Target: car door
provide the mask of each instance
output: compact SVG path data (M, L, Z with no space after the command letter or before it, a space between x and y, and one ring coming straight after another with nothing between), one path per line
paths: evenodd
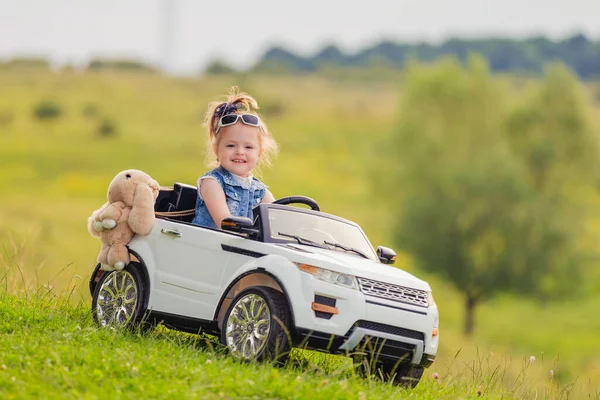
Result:
M228 263L231 253L222 250L221 245L226 238L232 236L223 232L193 225L164 220L158 220L161 226L157 244L156 288L157 304L161 304L162 311L173 314L208 320L212 320L217 303L220 299L223 274Z

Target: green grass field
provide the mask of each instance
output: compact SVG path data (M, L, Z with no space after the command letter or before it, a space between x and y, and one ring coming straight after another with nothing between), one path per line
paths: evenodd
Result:
M516 297L498 298L481 306L477 311L476 332L470 339L462 335L462 298L449 284L415 269L407 255L399 254L399 266L429 281L440 309L441 347L437 359L415 391L404 392L372 380L360 380L349 370L332 370L333 359L299 351L299 359L304 360L280 370L264 365L239 365L219 352L201 345L202 340L161 328L147 335L96 330L86 312L90 302L87 284L100 244L86 232L87 216L105 202L108 183L121 169L134 168L146 171L166 187L177 181L191 183L205 170L205 133L200 124L208 102L225 93L232 83L258 98L264 117L282 148L272 168L262 170L262 177L277 198L300 193L316 199L323 210L360 223L374 245L392 246L390 210L394 203L380 197L370 181L369 167L378 160L378 144L391 130L401 90L400 84L382 81L358 82L312 77L243 76L178 79L146 74L66 72L62 73L0 71L0 277L0 397L5 398L81 398L121 398L196 395L206 398L407 398L472 398L480 386L486 398L600 398L600 320L600 295L547 306ZM61 106L62 115L53 121L40 121L33 117L34 105L49 98ZM112 137L101 137L97 129L105 117L112 121L117 129Z
M541 362L522 366L520 376L508 379L506 367L493 367L488 357L481 355L470 364L460 367L458 359L450 360L450 365L439 365L438 378L429 373L414 390L402 389L381 382L377 376L361 377L348 359L338 356L325 356L319 353L295 350L284 368L275 368L268 364L242 364L227 356L213 337L176 333L160 327L148 333L99 329L91 323L88 306L84 304L77 306L49 296L19 296L0 294L0 311L3 317L0 326L0 398L7 399L45 398L77 399L172 398L317 399L472 399L476 398L505 399L542 398L549 399L586 397L593 389L589 383L578 386L562 385L550 376L541 379L536 390L530 388L531 378L545 368Z

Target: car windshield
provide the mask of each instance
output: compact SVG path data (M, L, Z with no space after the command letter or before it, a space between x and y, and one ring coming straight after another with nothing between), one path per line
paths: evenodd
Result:
M284 240L307 244L315 243L331 249L359 256L361 252L364 257L377 261L378 259L370 243L360 228L352 224L325 216L306 213L299 209L297 211L291 206L289 209L270 208L268 214L270 235L272 239Z

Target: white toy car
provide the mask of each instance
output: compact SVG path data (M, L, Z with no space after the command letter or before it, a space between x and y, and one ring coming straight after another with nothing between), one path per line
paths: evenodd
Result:
M121 271L104 272L97 266L90 279L94 320L101 325L135 326L141 324L162 323L171 328L194 333L204 332L217 335L232 355L249 360L284 360L292 346L363 357L383 371L394 383L414 387L435 358L438 347L438 310L427 283L392 265L396 256L392 250L381 246L375 251L360 227L351 221L322 212L315 201L303 196L288 197L271 204L261 204L254 209L254 219L232 217L224 220L220 230L191 225L196 197L196 186L176 183L173 189L162 189L155 205L157 218L150 235L135 236L128 246L133 261ZM293 203L307 204L311 209L286 205Z

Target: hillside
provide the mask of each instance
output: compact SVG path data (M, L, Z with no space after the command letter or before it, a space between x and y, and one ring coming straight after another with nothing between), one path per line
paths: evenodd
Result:
M62 381L57 387L43 378L38 390L57 390L68 386L74 398L86 387L97 386L106 378L114 387L118 375L102 368L88 369L104 353L95 346L84 360L74 356L62 371L56 366L63 353L49 350L54 340L83 349L92 342L113 341L119 345L108 362L124 374L132 374L116 367L132 347L139 346L131 368L149 366L139 345L158 353L153 364L162 365L169 356L160 346L174 344L185 368L171 362L168 372L152 369L140 377L161 376L163 384L173 377L186 381L184 370L197 375L207 372L197 366L196 356L204 366L211 354L189 353L185 338L160 331L146 338L99 333L91 326L84 311L89 302L87 283L100 243L86 232L86 218L105 201L106 187L116 172L130 167L144 170L166 187L177 181L191 183L208 168L204 165L205 135L200 125L207 103L235 84L260 100L262 113L280 144L282 152L272 168L261 171L276 198L299 193L317 199L323 210L354 220L362 226L374 245L392 246L390 204L371 186L368 165L378 158L377 143L391 131L401 90L399 82L342 82L314 76L282 77L259 75L208 76L196 79L174 79L152 74L0 71L0 192L3 196L0 211L0 286L3 315L13 315L0 324L4 358L0 362L11 369L18 365L16 376L0 370L0 385L17 397L20 390L32 397L37 393L28 371L38 371L46 362ZM518 395L521 390L549 393L548 399L566 395L552 384L573 388L572 398L599 396L600 369L598 339L600 323L594 316L600 312L600 297L545 306L519 297L501 297L479 308L476 334L467 340L462 334L462 298L450 285L415 268L407 254L400 254L398 266L430 281L441 315L441 348L438 358L427 374L430 386L434 371L445 378L445 387L428 392L431 398L472 396L477 386L503 384L491 398ZM240 376L258 383L265 374L283 374L283 381L296 378L296 371L280 372L264 367L252 367ZM75 305L53 312L57 300L33 306L24 305L34 291L50 299L69 297ZM302 396L309 392L308 386L293 394L283 382L271 392L249 391L242 395ZM37 119L35 109L43 100L61 110L56 118ZM391 395L391 389L366 383L368 399ZM216 398L221 390L230 390L232 384L188 381L188 385L207 385ZM51 332L57 320L67 320L63 334L77 337L73 344ZM310 386L317 386L326 378L331 386L344 384L318 374L310 378ZM122 385L123 391L142 384L138 375ZM358 398L364 384L351 382L348 390ZM30 389L17 389L17 385L5 386L13 378L25 381ZM36 331L42 336L41 356L35 353ZM32 364L18 364L15 354L26 354ZM336 390L329 387L317 393L332 399ZM531 368L526 368L531 356L537 359ZM217 365L230 367L232 361L224 360ZM100 392L91 392L90 398L98 397ZM24 328L24 336L14 334Z

